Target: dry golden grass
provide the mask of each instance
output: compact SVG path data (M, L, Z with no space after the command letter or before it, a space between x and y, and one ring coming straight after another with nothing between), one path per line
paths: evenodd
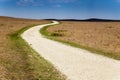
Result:
M0 80L39 80L37 79L44 80L48 80L56 78L59 80L63 80L63 78L61 78L57 72L57 70L53 68L49 63L42 58L40 57L39 59L38 55L33 56L32 54L28 55L30 52L27 46L23 45L23 48L21 45L22 41L21 43L14 42L12 42L16 40L11 41L10 34L12 34L21 29L27 27L25 26L30 26L34 24L42 24L47 23L50 21L41 20L37 20L21 19L6 17L0 17ZM33 70L36 69L35 71ZM55 77L54 75L55 73Z
M60 40L76 43L76 44L92 48L98 50L102 52L105 52L111 55L111 54L117 56L119 56L120 59L120 22L83 22L67 21L62 21L60 25L56 25L48 28L47 30L53 35L51 36L57 36L55 35L59 34L56 38ZM60 35L62 36L59 36Z
M24 79L28 77L29 75L29 78L32 74L29 73L31 72L27 73L27 71L23 71L25 70L23 68L27 66L27 63L24 58L20 53L22 52L15 50L14 51L14 47L11 44L11 39L10 41L9 34L15 33L14 32L19 30L27 26L29 26L35 24L39 24L47 22L45 21L31 20L23 19L19 19L4 17L0 17L0 80L23 80L23 76L24 78ZM21 70L22 68L23 70Z

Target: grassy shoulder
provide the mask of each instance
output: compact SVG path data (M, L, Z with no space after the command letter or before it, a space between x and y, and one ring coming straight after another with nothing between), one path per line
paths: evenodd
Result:
M62 31L55 32L51 33L46 29L53 26L45 26L47 27L43 27L40 31L40 33L46 37L46 38L60 42L61 42L67 45L73 46L79 48L85 49L96 54L97 54L109 57L110 58L117 59L115 60L120 60L120 57L118 53L105 51L100 49L96 49L92 47L85 46L78 44L77 44L74 42L62 40L58 39L58 37L61 37L65 35L61 33Z
M17 69L17 71L21 71L21 72L23 71L27 73L23 74L21 75L23 76L27 75L27 77L21 77L23 78L19 80L65 80L65 77L64 76L60 74L60 72L53 67L52 64L47 61L38 54L38 53L28 46L28 45L20 36L24 31L32 27L33 26L35 26L33 25L31 26L29 26L24 28L20 30L15 32L16 33L10 34L10 38L12 42L11 45L11 46L15 51L16 49L16 54L20 54L21 58L22 56L22 62L23 60L22 66ZM14 66L18 65L16 64L17 65L12 65Z

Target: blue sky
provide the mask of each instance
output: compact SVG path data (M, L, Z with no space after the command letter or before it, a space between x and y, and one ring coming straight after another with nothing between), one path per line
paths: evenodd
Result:
M114 19L120 19L120 0L0 0L0 16L7 16L18 17L25 18L42 19L48 19L52 18L63 19L82 19L93 18L97 18Z

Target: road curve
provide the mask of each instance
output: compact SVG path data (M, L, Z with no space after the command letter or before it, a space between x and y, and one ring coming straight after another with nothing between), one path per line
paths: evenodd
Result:
M106 57L91 53L91 52L81 49L72 47L67 45L44 38L39 32L40 29L44 27L50 25L54 25L59 23L55 21L53 23L40 25L33 27L25 31L21 36L27 43L43 57L54 65L62 74L66 75L67 79L68 80L120 80L120 61L114 60Z

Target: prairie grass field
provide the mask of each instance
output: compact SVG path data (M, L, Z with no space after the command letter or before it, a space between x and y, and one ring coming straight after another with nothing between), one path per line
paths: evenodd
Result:
M0 80L62 80L66 79L59 73L59 71L54 68L51 63L50 63L43 58L39 55L32 49L28 46L26 42L21 38L20 39L20 34L24 31L31 27L35 25L48 23L51 21L41 20L26 19L22 19L7 17L0 17Z
M81 22L77 21L79 22L71 21L61 21L61 24L59 25L51 26L46 29L46 33L47 32L49 37L51 37L56 40L61 41L65 43L71 44L71 45L85 49L86 49L92 52L104 55L105 56L106 56L116 59L120 60L120 22Z

